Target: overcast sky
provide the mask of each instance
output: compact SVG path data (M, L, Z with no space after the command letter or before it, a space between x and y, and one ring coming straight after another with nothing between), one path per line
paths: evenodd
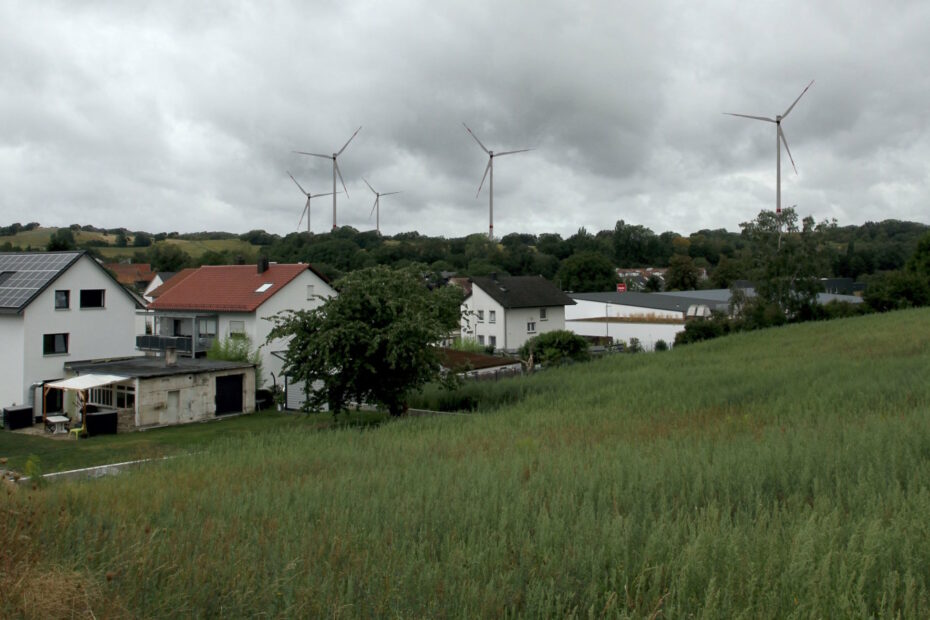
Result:
M288 170L312 193L332 192L332 161L293 154L295 150L332 154L362 125L362 130L338 159L349 193L338 197L338 224L373 229L372 196L362 177L380 192L404 192L382 199L381 226L386 235L412 230L451 238L488 230L488 186L475 196L489 158L464 130L464 121L490 150L535 149L494 159L495 235L611 229L617 220L686 234L704 228L738 229L740 223L775 205L775 125L721 114L725 111L770 117L783 113L811 80L816 80L782 125L799 173L782 154L782 205L845 225L892 218L930 223L930 3L922 1L639 2L495 1L442 2L437 0L206 2L10 1L0 4L0 223L37 221L48 227L75 223L153 231L243 231L260 228L283 235L296 229L305 199L287 176ZM332 227L332 197L320 197L312 202L312 228L319 233Z

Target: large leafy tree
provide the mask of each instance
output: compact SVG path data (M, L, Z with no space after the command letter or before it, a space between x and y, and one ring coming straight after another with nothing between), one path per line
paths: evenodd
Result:
M829 273L830 257L824 238L824 233L834 227L836 223L826 222L816 224L809 215L799 223L796 211L792 208L785 208L780 214L773 211L762 211L754 221L741 224L743 236L750 242L751 252L749 256L748 271L755 285L756 294L764 303L778 306L789 320L809 318L814 312L817 294L822 288L819 277Z
M436 343L459 326L462 292L458 287L446 286L428 289L418 267L395 270L381 265L352 272L334 283L339 295L327 299L321 306L310 310L288 311L273 318L274 325L268 339L290 338L284 362L284 372L308 385L322 384L322 388L309 394L306 409L317 410L327 403L334 413L344 409L350 400L383 405L395 416L403 412L407 394L438 376L440 367Z
M606 256L592 252L584 252L579 254L575 254L563 261L556 277L562 289L580 292L602 292L615 290L618 279L616 271L614 267Z

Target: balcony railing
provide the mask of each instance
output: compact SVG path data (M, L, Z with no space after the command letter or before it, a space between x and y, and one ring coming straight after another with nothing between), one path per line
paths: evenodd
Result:
M170 336L148 335L138 335L136 338L136 348L141 350L162 352L170 348L174 348L179 354L192 354L194 350L193 347L193 339L189 336ZM209 349L214 339L213 337L201 337L196 340L196 352L203 352Z

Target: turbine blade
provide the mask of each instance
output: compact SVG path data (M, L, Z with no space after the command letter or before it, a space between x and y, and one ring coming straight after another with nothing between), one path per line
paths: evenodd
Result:
M474 139L484 151L490 155L490 152L470 129L463 121L463 125L468 132Z
M795 172L797 175L797 169L789 148L785 135L779 124L779 135L781 140L784 145L786 150Z
M302 222L304 215L308 213L309 207L309 203L310 201L308 197L308 200L301 214L297 227L297 231L300 232Z
M288 174L301 191L303 193L309 197L309 193L305 190L293 176L288 170Z
M377 195L377 193L367 181L363 176L363 180L370 190Z
M529 148L528 149L524 149L508 151L504 152L496 153L494 155L495 157L500 156L530 151L535 149Z
M305 155L310 156L314 156L323 158L328 159L332 159L332 155L329 155L314 153L298 151L293 151L293 153Z
M402 193L401 191L396 191L394 192L389 192L380 194L381 197L386 196Z
M747 115L743 114L731 113L724 112L723 114L728 115L746 118L776 123L776 120L771 118L758 116Z
M343 185L347 198L348 196L348 192L342 176L341 171L336 160L334 158L333 160L334 168L338 176L340 181Z
M483 184L488 175L488 173L491 168L492 163L493 159L489 158L488 166L487 165L476 195L476 199L477 198L483 186Z
M336 153L336 156L340 155L354 138L358 133L362 127L360 126L352 135L342 148Z
M378 197L376 197L373 203L373 206L369 216L369 220L371 218L375 211L378 205Z
M319 197L332 195L334 193L330 192L327 192L329 193L320 193L309 196L310 198L314 198ZM336 192L337 194L342 192Z
M782 120L788 115L795 106L800 99L807 91L814 82L813 79L804 89L794 102L792 103L782 116Z

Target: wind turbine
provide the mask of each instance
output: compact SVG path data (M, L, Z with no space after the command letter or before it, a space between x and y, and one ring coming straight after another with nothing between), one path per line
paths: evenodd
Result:
M804 89L801 93L787 109L784 114L778 115L774 118L732 113L724 113L724 114L746 118L774 123L776 126L776 152L777 168L776 213L781 213L781 144L783 143L796 174L797 170L783 131L781 127L781 122L791 111L814 82L813 79Z
M477 198L483 185L484 181L490 173L489 190L489 238L494 239L493 230L493 161L495 157L529 151L533 149L523 149L508 151L497 153L486 148L468 126L463 121L463 126L479 145L489 156L489 160L477 192L475 197Z
M343 179L337 162L337 158L346 148L362 127L360 126L352 135L340 150L329 155L297 151L295 153L309 156L313 156L332 160L333 164L333 230L337 229L337 220L336 179L337 175L342 183L346 194L348 198L348 192Z
M373 189L364 177L363 180L369 188L375 195L375 199L371 214L377 213L376 218L376 230L380 235L380 197L402 193L400 191L380 193Z
M311 233L310 210L310 206L311 198L330 195L330 193L311 194L304 189L288 170L288 174L303 194L305 194L307 198L306 204L301 214L297 227L299 230L305 213L307 217L307 230L308 234Z

